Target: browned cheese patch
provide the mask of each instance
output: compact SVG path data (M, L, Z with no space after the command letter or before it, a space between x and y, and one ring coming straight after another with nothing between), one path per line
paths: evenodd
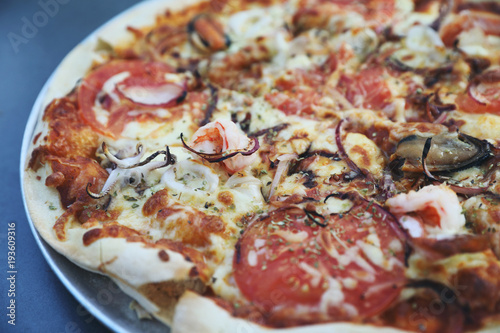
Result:
M204 247L211 244L210 238L212 234L223 235L226 229L225 225L220 216L208 215L198 210L187 207L169 198L167 190L162 190L157 192L147 200L143 208L143 214L146 216L153 216L156 221L162 222L161 226L167 232L174 232L174 239L181 241L186 244L198 247Z
M232 193L228 191L221 191L218 195L218 201L227 206L229 206L233 204L234 202L234 197Z

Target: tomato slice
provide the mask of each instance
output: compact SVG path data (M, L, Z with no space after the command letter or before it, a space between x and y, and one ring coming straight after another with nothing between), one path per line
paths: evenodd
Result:
M490 87L482 91L481 97L483 98L479 101L470 96L470 94L466 92L458 96L455 101L457 105L459 110L470 113L490 113L500 115L500 83L496 83L494 88Z
M233 264L236 283L245 297L265 313L269 313L271 318L278 321L287 316L304 323L320 320L360 320L382 312L396 299L405 280L404 273L404 246L390 225L392 217L379 207L363 201L344 215L332 215L326 218L327 227L321 227L314 223L302 209L291 207L277 210L248 226L238 244Z
M314 91L300 88L293 93L289 92L285 93L283 92L273 92L265 95L265 99L274 107L282 111L288 115L310 115L314 114L314 108L313 106L319 98L320 94Z
M272 92L265 95L265 99L273 106L288 115L309 115L314 114L314 106L318 103L322 96L321 89L330 74L334 72L337 68L338 63L337 56L332 53L322 65L310 70L297 69L288 71L286 76L280 78L275 81L274 86L277 91Z
M383 68L375 67L362 70L358 73L350 76L346 75L342 75L339 80L338 87L339 90L344 92L345 98L356 107L361 107L376 110L381 110L391 104L392 95L388 87L383 78Z
M159 117L153 112L159 108L165 108L175 105L185 96L186 92L183 84L169 82L165 74L175 73L174 69L166 64L154 62L145 62L137 60L115 60L99 67L86 76L81 85L78 92L78 101L84 121L102 134L115 138L119 136L128 122L133 120L155 119Z

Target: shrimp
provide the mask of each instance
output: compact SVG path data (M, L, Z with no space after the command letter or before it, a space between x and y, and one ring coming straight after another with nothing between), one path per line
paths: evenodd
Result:
M430 185L419 190L418 192L412 191L406 194L399 194L387 200L387 205L392 213L396 215L402 227L408 231L411 237L416 238L424 237L435 238L445 238L449 236L465 233L465 218L461 211L461 207L456 193L445 185L436 186Z
M190 141L189 146L196 151L208 154L217 154L239 150L244 150L251 146L251 141L245 133L234 123L228 120L218 120L209 123L196 131ZM223 161L225 167L228 172L232 174L242 170L253 163L258 158L256 154L246 156L238 154Z

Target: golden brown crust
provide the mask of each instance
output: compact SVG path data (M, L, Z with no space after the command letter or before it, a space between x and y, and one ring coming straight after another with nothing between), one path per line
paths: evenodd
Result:
M83 245L87 246L100 239L105 238L124 238L126 239L130 237L141 235L136 230L122 226L117 223L106 223L102 228L98 228L92 229L86 232L83 236Z

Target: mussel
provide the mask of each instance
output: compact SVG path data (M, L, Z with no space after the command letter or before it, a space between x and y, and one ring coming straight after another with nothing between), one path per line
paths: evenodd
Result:
M203 52L214 52L223 50L229 47L231 43L230 39L224 31L222 24L211 15L203 13L196 16L190 21L187 27L190 42L198 49Z
M474 166L479 165L484 161L493 155L492 150L492 146L487 140L481 140L463 133L456 132L436 135L431 137L430 145L425 162L429 172L450 172L462 170ZM402 139L398 144L396 151L391 157L391 164L398 167L401 171L408 172L423 172L422 158L425 145L429 138L417 135L411 135Z

